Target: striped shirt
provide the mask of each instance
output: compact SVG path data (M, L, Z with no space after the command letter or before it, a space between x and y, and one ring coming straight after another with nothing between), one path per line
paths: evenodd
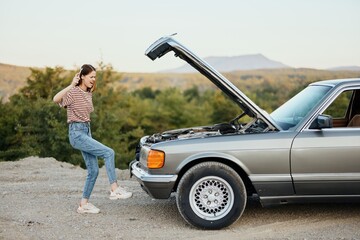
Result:
M66 107L67 109L67 121L68 123L75 122L90 122L90 113L94 111L92 100L92 93L83 91L80 87L77 86L69 90L62 99L60 103L58 104L62 107Z

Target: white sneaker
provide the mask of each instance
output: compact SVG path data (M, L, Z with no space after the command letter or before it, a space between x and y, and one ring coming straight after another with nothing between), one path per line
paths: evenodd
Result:
M86 213L91 213L96 214L100 212L100 209L99 209L92 204L91 203L87 203L87 204L78 207L77 212L81 214Z
M112 191L110 191L110 197L108 197L112 200L121 199L126 199L131 197L132 195L132 193L119 186L116 190Z

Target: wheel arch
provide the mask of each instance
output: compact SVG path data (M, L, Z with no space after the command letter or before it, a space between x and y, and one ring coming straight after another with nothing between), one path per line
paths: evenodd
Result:
M236 162L228 158L217 156L204 156L200 157L194 158L190 161L188 161L184 164L183 164L178 172L178 177L174 186L174 191L176 191L179 183L183 176L189 169L198 164L205 162L210 162L210 161L222 163L230 167L235 170L235 172L239 175L243 182L245 186L247 194L247 196L251 196L252 194L256 193L256 191L247 173L244 169L246 167L240 165Z

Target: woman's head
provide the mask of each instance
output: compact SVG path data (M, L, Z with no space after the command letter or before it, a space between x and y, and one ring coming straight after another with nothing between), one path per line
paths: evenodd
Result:
M78 86L87 91L92 92L96 89L96 70L92 65L88 64L84 64L80 69L79 76L80 79L77 85Z

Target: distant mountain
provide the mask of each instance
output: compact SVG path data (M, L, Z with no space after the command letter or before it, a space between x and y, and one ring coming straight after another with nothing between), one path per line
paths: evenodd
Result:
M207 57L203 59L218 71L221 72L227 72L243 70L269 69L291 68L290 67L280 62L275 61L268 58L261 54L255 54L251 55L246 55L227 57ZM196 70L188 64L186 64L178 68L167 70L161 72L174 73L187 73L196 72Z
M26 67L0 63L0 100L7 101L9 97L17 92L22 87L26 84L27 78L28 77L30 76L31 72L30 68Z
M360 66L342 66L338 67L329 68L326 70L335 71L360 71Z

